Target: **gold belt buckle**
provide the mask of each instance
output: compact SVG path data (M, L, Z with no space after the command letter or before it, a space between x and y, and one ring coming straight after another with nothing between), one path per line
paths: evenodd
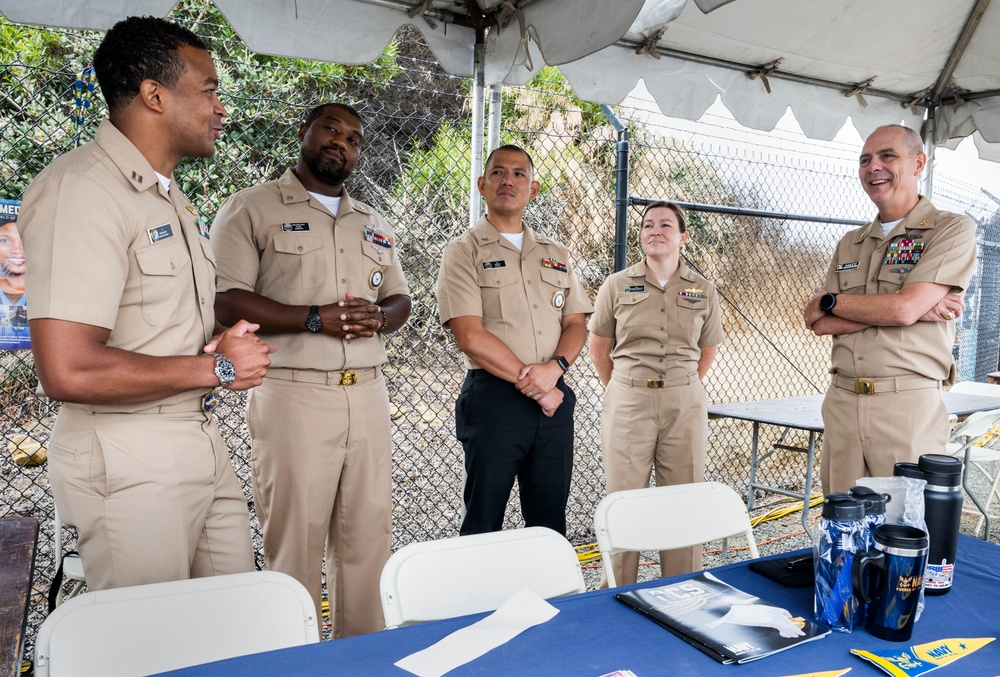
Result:
M339 384L343 386L347 386L356 385L358 378L358 373L353 371L345 371L341 373L340 380Z
M662 388L664 383L663 380L655 379L648 379L647 382L647 387L650 388L657 389Z
M854 387L855 393L861 395L871 395L876 393L876 385L874 381L868 380L857 380Z

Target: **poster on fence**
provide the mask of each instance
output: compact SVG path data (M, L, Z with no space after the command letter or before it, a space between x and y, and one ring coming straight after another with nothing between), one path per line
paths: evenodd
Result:
M25 279L26 265L23 245L17 227L17 220L21 202L17 200L0 199L0 350L21 350L30 348L25 288Z

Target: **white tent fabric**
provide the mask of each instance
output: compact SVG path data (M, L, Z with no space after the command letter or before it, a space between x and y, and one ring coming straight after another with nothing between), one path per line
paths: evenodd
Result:
M411 24L421 30L442 66L455 74L472 75L477 36L484 38L483 83L523 84L544 64L559 65L581 98L612 104L620 102L641 77L665 114L696 120L718 96L743 125L769 131L789 107L808 136L831 139L849 118L862 134L891 121L919 127L929 107L935 112L934 141L951 147L972 134L983 157L1000 161L1000 51L993 42L1000 33L1000 4L985 0L582 0L214 0L251 49L264 53L358 64L376 59L401 25ZM0 0L0 12L11 21L65 27L105 29L127 14L167 15L176 0Z

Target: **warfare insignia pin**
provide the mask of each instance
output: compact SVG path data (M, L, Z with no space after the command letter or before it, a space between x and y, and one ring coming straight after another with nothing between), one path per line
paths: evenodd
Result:
M377 289L381 284L383 280L383 274L380 269L376 269L372 271L369 280L369 284L372 289Z
M551 303L554 309L558 310L562 309L565 303L565 295L563 291L558 291L553 294Z

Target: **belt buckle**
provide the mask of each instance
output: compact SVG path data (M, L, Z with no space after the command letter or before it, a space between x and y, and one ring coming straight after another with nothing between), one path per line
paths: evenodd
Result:
M861 395L872 395L876 393L876 385L874 381L870 380L856 380L854 387L855 393Z
M663 380L657 379L648 379L646 384L648 388L657 389L662 388L664 384Z
M201 407L204 412L212 412L217 405L219 397L216 391L214 390L202 396L201 401Z
M356 385L358 378L358 373L354 371L345 371L341 373L340 378L339 384L343 386L347 386Z

